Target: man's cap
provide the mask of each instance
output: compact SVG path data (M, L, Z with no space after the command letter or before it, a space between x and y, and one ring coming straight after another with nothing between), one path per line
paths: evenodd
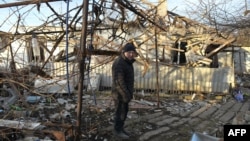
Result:
M135 51L136 53L136 49L134 45L132 44L134 43L128 43L123 47L122 52Z

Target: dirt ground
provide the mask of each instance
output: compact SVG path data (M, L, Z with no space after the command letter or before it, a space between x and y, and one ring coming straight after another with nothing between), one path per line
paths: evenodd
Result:
M241 110L241 108L246 107L244 111L245 113L249 111L249 97L248 95L250 91L248 88L244 88L244 102L237 102L232 95L200 94L165 94L158 98L155 94L150 94L146 96L136 95L131 102L127 120L125 124L125 129L131 133L130 141L160 141L164 140L175 141L188 141L191 139L193 132L199 132L223 139L223 133L222 128L224 124L232 123L235 117ZM56 136L56 133L50 131L61 131L65 136L67 141L73 141L73 133L67 132L70 128L74 133L76 122L76 107L77 97L73 95L62 95L49 102L43 100L39 103L24 105L16 105L24 110L13 109L9 112L1 115L3 119L15 120L18 119L27 122L39 122L43 125L48 125L37 128L31 131L27 130L14 130L12 129L6 137L0 135L0 139L4 141L8 139L15 140L28 140L31 138L51 140L58 140L62 135ZM113 115L114 111L113 106L113 101L110 92L101 92L103 93L89 94L85 94L83 97L83 102L81 118L81 141L115 141L122 140L112 135L113 123ZM239 107L232 111L233 107ZM232 114L228 114L231 110ZM2 129L1 132L5 133ZM71 103L73 106L69 106Z

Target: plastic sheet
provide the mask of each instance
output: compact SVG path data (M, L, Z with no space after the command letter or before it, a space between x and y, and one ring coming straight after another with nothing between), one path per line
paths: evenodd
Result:
M200 132L195 132L195 134L194 132L190 141L222 141L222 139L215 137L205 134L199 133Z

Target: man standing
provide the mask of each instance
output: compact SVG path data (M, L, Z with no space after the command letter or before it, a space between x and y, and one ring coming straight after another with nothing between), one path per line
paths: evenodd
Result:
M124 124L127 117L127 115L129 108L129 103L133 97L134 85L134 71L133 64L135 60L134 58L138 55L137 54L135 47L132 43L127 43L123 48L121 53L119 57L113 62L112 69L112 94L114 99L115 111L114 124L114 128L113 132L116 136L127 139L129 138L128 132L124 131Z

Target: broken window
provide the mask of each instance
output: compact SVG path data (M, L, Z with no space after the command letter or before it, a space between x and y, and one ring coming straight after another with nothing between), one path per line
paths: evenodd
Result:
M219 66L218 55L216 54L213 55L208 58L212 60L212 62L210 64L210 68L218 68ZM219 47L220 45L211 44L209 45L208 45L205 51L205 54L209 54L211 52L215 49Z
M180 43L176 42L174 46L175 48L184 50L184 52L174 51L173 52L173 63L180 64L180 65L182 64L186 64L186 57L185 55L187 42L178 42Z
M42 37L33 36L33 37L27 39L27 48L28 62L44 62L45 60L45 56L44 49L46 46L46 40Z

